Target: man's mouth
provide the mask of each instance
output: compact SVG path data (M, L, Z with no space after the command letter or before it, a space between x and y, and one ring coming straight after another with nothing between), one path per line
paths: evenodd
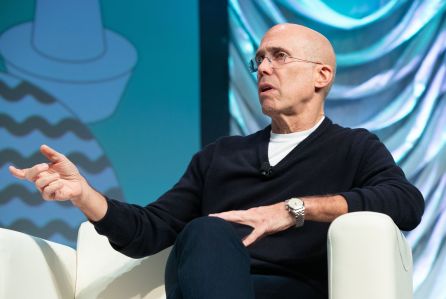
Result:
M263 84L261 84L260 83L259 88L260 93L266 92L275 88L271 85L266 83Z

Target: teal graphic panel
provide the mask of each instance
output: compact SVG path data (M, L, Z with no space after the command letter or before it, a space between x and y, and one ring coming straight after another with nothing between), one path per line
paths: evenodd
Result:
M0 11L0 226L17 230L73 246L79 224L87 219L69 202L45 202L31 183L17 180L8 173L8 166L26 167L46 160L39 152L40 144L48 144L64 154L74 162L93 187L110 197L143 205L154 200L175 183L184 170L192 154L199 149L198 5L196 0L185 3L166 1L162 3L145 3L138 1L115 3L86 0L42 0L18 1L1 1Z

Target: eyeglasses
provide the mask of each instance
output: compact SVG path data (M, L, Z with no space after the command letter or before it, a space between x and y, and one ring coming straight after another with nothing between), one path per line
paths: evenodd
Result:
M321 62L317 62L303 59L294 57L292 57L283 52L277 52L279 53L273 55L272 57L264 56L257 56L251 59L248 66L250 72L257 72L260 65L261 65L265 58L267 59L273 68L277 68L285 64L297 61L308 63L317 64L322 64Z

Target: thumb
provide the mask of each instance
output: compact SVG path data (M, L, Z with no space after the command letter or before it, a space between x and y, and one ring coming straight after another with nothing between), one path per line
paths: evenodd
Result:
M52 162L58 162L62 161L65 157L65 156L48 146L46 145L41 145L40 150L41 152L46 158Z

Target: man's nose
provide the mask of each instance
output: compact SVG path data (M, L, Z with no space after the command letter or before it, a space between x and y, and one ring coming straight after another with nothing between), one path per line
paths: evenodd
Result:
M272 62L270 58L265 56L265 57L260 64L259 66L258 64L258 74L271 74L271 73L273 69Z

